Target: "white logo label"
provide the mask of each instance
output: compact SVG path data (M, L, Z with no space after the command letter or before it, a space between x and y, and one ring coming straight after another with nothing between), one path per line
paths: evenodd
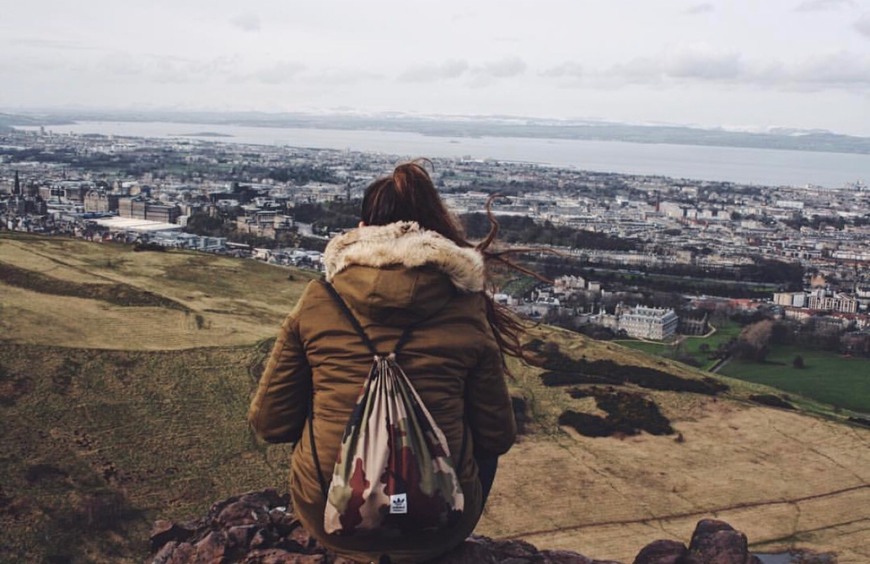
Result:
M407 505L407 499L406 494L402 493L403 494L390 495L390 514L406 514L408 510Z

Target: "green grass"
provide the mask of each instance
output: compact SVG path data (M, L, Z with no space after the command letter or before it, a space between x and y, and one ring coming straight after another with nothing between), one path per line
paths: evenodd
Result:
M850 358L838 354L823 351L805 350L790 346L778 346L772 348L764 363L752 362L734 359L720 369L722 374L743 380L770 386L791 393L797 394L844 409L870 414L870 359ZM792 363L796 355L802 355L806 367L802 369L794 368Z
M729 321L716 328L712 335L701 337L685 337L676 350L674 344L646 342L633 340L618 341L624 346L653 355L669 358L675 358L680 355L694 358L698 363L699 367L704 370L709 370L716 364L717 360L708 358L710 352L714 351L722 344L726 343L739 335L741 328L739 324ZM700 351L703 343L709 347L708 352Z

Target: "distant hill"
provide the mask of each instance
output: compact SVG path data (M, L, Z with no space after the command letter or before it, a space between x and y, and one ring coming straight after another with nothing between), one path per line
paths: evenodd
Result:
M204 513L212 501L247 491L286 487L290 447L261 445L251 435L243 421L248 402L281 320L314 274L251 261L187 252L135 252L129 247L1 232L0 241L0 475L0 561L143 561L150 524L157 518L180 520ZM500 538L524 538L540 547L572 549L597 559L630 560L642 545L660 537L688 538L699 518L721 517L749 535L755 550L770 551L796 546L839 553L841 563L870 561L870 430L844 424L824 406L766 388L701 373L683 365L548 327L537 327L530 336L533 366L514 364L511 387L525 434L502 461L490 502L477 533Z
M443 137L518 137L673 144L870 154L870 138L845 135L823 130L805 130L778 128L762 131L746 131L664 124L632 124L604 121L547 119L510 116L468 116L442 115L426 116L397 113L375 114L326 114L149 110L144 111L74 110L57 110L24 116L29 122L15 125L68 123L72 121L162 121L179 123L237 125L268 127L400 131Z

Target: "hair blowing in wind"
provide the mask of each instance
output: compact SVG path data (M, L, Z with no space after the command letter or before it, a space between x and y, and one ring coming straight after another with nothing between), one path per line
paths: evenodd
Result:
M532 251L527 248L517 248L502 250L491 249L498 235L499 225L491 210L492 201L500 196L496 194L490 196L486 205L487 216L490 223L490 231L484 239L476 245L467 239L460 224L443 202L428 172L422 164L430 161L423 159L397 165L392 175L377 179L366 190L362 203L361 220L368 225L384 225L398 221L414 221L424 228L438 233L462 247L475 248L483 255L488 274L493 266L502 266L547 282L541 275L516 263L509 255ZM505 306L497 303L486 294L487 318L502 352L507 355L523 358L522 336L525 331L525 324Z

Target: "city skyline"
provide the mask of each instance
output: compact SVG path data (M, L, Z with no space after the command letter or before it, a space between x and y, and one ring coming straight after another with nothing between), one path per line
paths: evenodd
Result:
M171 3L162 1L117 3L95 0L74 4L46 0L6 5L0 28L0 71L6 79L0 95L0 109L73 108L216 110L283 112L400 112L429 115L500 115L720 127L756 131L775 127L822 130L870 137L870 10L853 0L780 0L757 5L747 0L706 2L668 0L654 4L631 0L608 3L553 1L462 4L454 1L401 3L391 0L357 3L337 1L287 3L265 0L241 6L227 1Z

